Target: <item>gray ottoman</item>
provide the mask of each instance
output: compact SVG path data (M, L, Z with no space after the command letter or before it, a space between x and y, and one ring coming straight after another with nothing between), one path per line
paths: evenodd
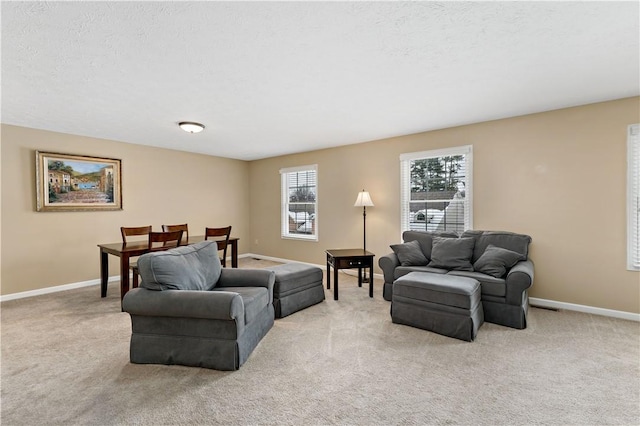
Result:
M467 341L473 341L477 335L477 331L484 321L480 284L476 279L465 277L423 272L412 272L397 279L393 284L391 308L392 322L411 326L435 332L447 336Z
M322 270L318 267L296 263L289 263L265 269L275 271L274 298L273 303L275 311L275 318L281 318L308 307L321 302L325 299L323 284L323 275Z

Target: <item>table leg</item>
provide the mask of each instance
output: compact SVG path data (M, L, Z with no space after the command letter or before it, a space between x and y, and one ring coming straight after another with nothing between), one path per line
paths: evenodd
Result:
M232 260L232 268L237 268L238 266L238 247L237 240L235 240L231 242Z
M125 295L129 290L129 275L130 259L128 255L124 254L121 257L120 267L121 281L120 279L121 297L121 302Z
M358 269L358 287L362 287L362 281L363 283L362 274L362 269L360 266Z
M326 265L327 271L327 289L329 290L331 287L331 281L330 266L330 262L328 257L327 259Z
M107 296L108 278L108 254L100 249L100 266L101 288L101 297L103 298Z
M369 294L370 298L373 298L373 279L374 281L373 272L373 264L371 263L369 267Z
M338 300L338 268L334 266L334 300Z

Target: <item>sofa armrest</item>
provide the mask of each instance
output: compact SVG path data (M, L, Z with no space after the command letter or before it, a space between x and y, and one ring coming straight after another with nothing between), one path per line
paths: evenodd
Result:
M522 305L522 293L532 286L534 277L534 265L531 259L519 262L510 269L506 277L506 303L513 305Z
M400 263L396 254L394 253L390 253L381 257L380 256L378 263L383 273L385 283L393 283L394 279L394 272L396 267L400 266Z
M233 320L237 318L244 320L244 304L240 295L232 292L214 291L170 290L157 291L139 287L126 292L123 302L123 310L131 315L209 319L224 320Z
M216 285L216 288L232 287L266 287L268 290L270 299L270 303L273 303L273 291L275 280L275 272L263 269L249 269L227 268L223 268L219 279Z

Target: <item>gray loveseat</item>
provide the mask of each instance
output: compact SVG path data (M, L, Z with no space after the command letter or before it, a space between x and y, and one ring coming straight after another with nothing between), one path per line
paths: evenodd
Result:
M391 302L393 284L396 279L413 271L471 277L479 281L481 285L481 297L485 321L520 329L526 328L526 320L528 309L528 289L532 286L534 277L534 266L528 255L528 248L531 241L530 236L508 232L471 230L460 234L448 232L404 231L403 236L404 243L391 246L394 252L381 257L379 263L384 275L383 298Z
M257 269L229 269L221 267L216 243L210 240L192 245L143 255L138 260L139 273L142 279L140 287L127 292L123 301L123 309L130 314L132 323L132 334L130 346L130 360L134 363L177 364L224 370L237 370L247 359L253 350L274 324L273 291L275 272Z

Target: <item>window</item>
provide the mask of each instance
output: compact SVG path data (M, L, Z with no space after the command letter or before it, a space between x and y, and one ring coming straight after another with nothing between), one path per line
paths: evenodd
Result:
M627 152L627 220L628 224L627 229L628 236L627 265L628 270L640 271L640 124L628 126Z
M282 221L281 234L283 238L288 238L305 239L317 241L317 231L318 227L317 218L317 165L280 169L281 179L282 213L281 212Z
M401 230L454 231L460 232L472 228L472 145L453 148L404 154L400 155L401 167Z

